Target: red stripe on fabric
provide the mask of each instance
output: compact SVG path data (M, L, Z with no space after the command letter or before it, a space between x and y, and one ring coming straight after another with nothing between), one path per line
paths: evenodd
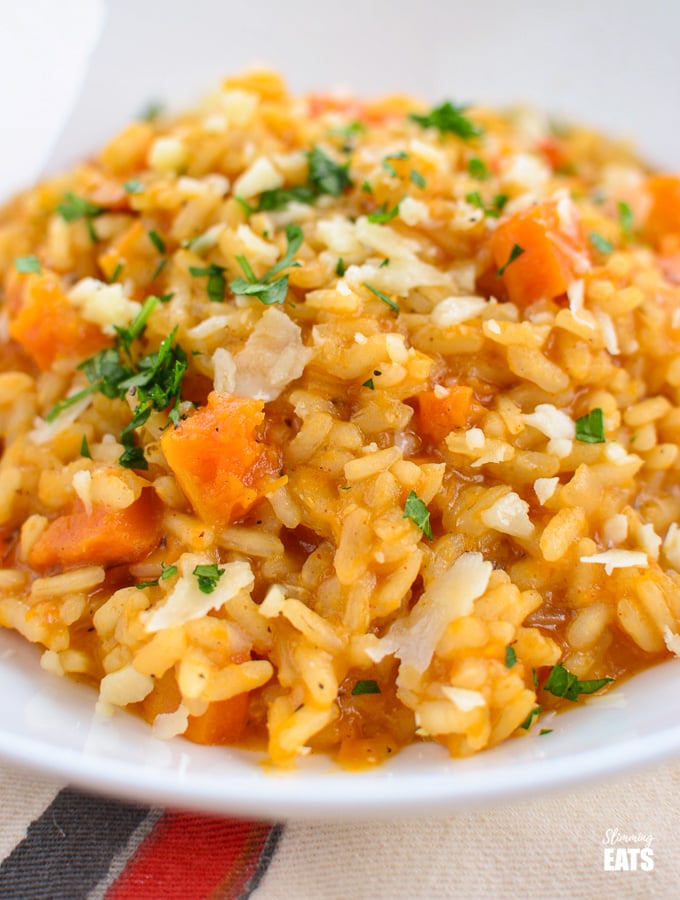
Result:
M165 813L142 844L119 877L106 893L106 900L217 900L235 900L254 872L272 826L266 823L215 818L182 813Z

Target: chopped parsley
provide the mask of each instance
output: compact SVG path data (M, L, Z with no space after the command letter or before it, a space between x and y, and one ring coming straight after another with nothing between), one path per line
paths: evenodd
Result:
M319 147L314 147L307 154L309 167L308 182L309 186L317 195L326 194L333 196L340 196L348 188L352 186L348 165L340 165L330 158Z
M510 669L514 667L517 661L516 653L514 649L511 645L507 645L505 649L505 664L508 669Z
M213 263L204 267L198 267L190 266L189 269L190 274L195 277L207 277L207 292L209 299L213 302L223 302L225 297L226 283L226 279L224 275L225 268L219 265Z
M541 729L539 732L539 736L549 735L547 734L553 733L553 729Z
M393 207L389 209L386 201L379 210L368 215L367 218L369 222L378 223L385 223L390 221L398 215L401 201L400 201Z
M379 686L375 680L358 680L355 684L351 692L352 696L372 694L380 694L381 692Z
M398 315L400 311L398 304L381 291L373 286L363 281L363 286L366 288L390 307Z
M123 186L125 191L130 194L139 194L143 193L145 189L143 184L140 180L136 179L129 179Z
M177 574L178 570L177 566L173 564L168 566L161 562L162 571L160 576L160 580L163 581L173 577Z
M257 212L266 211L275 211L285 209L291 201L296 201L301 203L310 204L314 202L316 195L312 189L303 185L286 188L277 188L264 191L260 196L256 210Z
M17 272L27 274L27 273L42 274L41 264L37 256L33 255L26 255L15 260L15 267Z
M245 257L239 254L236 258L244 273L245 279L240 277L232 281L229 286L234 294L240 296L256 296L264 305L280 304L284 302L288 292L288 275L274 278L284 269L301 265L292 258L300 247L304 238L303 230L297 225L290 224L286 228L287 249L283 258L258 279L255 275L250 265Z
M418 497L412 489L408 496L405 504L403 518L409 518L423 533L429 540L433 540L433 535L430 523L430 514L424 501Z
M343 277L346 271L346 266L342 257L340 257L337 262L335 270L337 277Z
M243 210L247 217L251 215L256 211L254 207L247 202L244 198L239 195L234 195L234 199L236 200Z
M363 381L362 386L367 388L371 390L375 390L375 387L373 378L371 377L364 382Z
M497 274L499 277L503 276L507 268L525 252L524 248L515 243L513 245L506 263L497 270Z
M70 223L83 219L86 223L90 237L93 243L96 243L99 239L93 224L92 220L104 212L103 208L69 191L64 194L61 202L57 205L56 210L63 220Z
M519 727L525 730L529 730L536 718L541 714L542 710L541 706L535 706L529 714Z
M149 230L147 234L150 240L159 253L165 254L166 250L166 246L164 241L158 233L154 230Z
M391 260L389 259L391 258L386 258L380 263L379 268L384 268L390 265Z
M605 678L589 680L581 680L574 674L570 672L560 664L555 664L542 688L555 696L576 702L580 694L592 694L613 681L613 678Z
M212 564L198 565L194 568L192 574L197 578L199 590L203 593L208 594L212 593L215 589L219 580L223 575L225 570L219 568L217 563Z
M409 176L411 182L421 189L425 189L427 183L425 178L420 172L415 169L411 169Z
M163 257L158 264L151 277L151 281L153 281L160 276L160 275L165 268L167 264L167 258Z
M372 194L373 190L372 186L368 180L364 180L361 186L361 191L364 193Z
M120 276L124 268L124 263L120 260L116 265L114 269L110 279L110 283L115 283Z
M352 121L346 125L332 129L329 133L331 136L338 137L346 140L352 137L366 132L366 127L361 121Z
M468 160L467 169L470 176L478 180L486 180L490 174L489 170L485 162L480 157L473 157Z
M597 251L603 254L610 254L614 249L613 244L597 232L591 231L588 236L591 243Z
M80 453L81 457L90 459L92 458L87 439L86 435L83 435L81 442Z
M496 194L490 204L486 205L479 192L475 191L467 194L465 198L467 202L483 211L485 216L492 218L499 218L504 208L508 201L507 195L503 194Z
M140 112L138 117L140 121L152 122L158 119L163 114L165 107L161 101L157 100L150 100Z
M575 421L576 432L575 436L578 441L592 444L605 442L604 421L603 409L599 408L595 408Z
M410 113L409 118L426 128L434 127L441 133L452 133L465 140L469 140L481 136L483 130L474 123L464 113L467 107L454 105L450 101L446 101L426 114Z
M633 234L633 214L631 208L627 202L623 201L619 201L617 205L618 211L619 223L624 235L627 240L632 240Z
M77 368L86 375L89 385L56 404L45 417L48 422L53 421L62 411L90 394L101 393L110 399L123 399L130 391L136 402L131 421L122 431L121 439L124 449L118 463L123 467L144 469L148 467L142 448L136 446L134 432L146 422L153 411L169 410L169 419L176 424L179 418L180 388L187 365L186 354L180 346L174 343L178 325L173 329L162 342L157 352L135 359L131 351L133 342L140 336L155 306L165 299L152 296L147 298L130 326L126 328L116 327L117 335L113 346L106 348L80 363Z
M397 153L387 155L383 160L381 164L383 169L392 177L398 177L398 173L394 166L391 164L390 160L405 160L409 158L408 154L404 150Z

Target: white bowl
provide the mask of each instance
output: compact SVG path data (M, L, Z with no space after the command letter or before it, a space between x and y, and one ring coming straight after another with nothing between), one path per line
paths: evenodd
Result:
M101 143L150 99L161 98L181 107L212 87L220 77L259 59L283 71L294 90L327 89L343 84L367 96L398 90L437 100L525 103L595 124L637 142L644 154L664 165L680 167L680 111L674 87L680 82L680 58L675 45L680 9L662 0L641 4L632 0L575 0L568 4L544 4L541 0L460 2L379 0L260 2L238 4L193 0L189 6L158 0L116 0L66 128L50 153L50 169L69 163ZM271 771L253 754L226 749L195 746L179 738L167 743L155 740L146 724L123 712L109 721L93 717L95 694L90 688L46 675L39 667L37 650L8 632L0 632L0 757L82 785L140 801L267 817L369 816L442 812L575 784L680 753L680 661L664 663L614 689L611 695L556 717L549 735L533 733L468 760L451 760L441 748L424 744L410 748L382 767L362 772L340 771L323 758L307 759L289 774ZM41 34L59 30L58 50L63 59L78 53L79 65L50 69L48 82L32 54L28 67L21 42L0 41L0 66L25 65L10 100L0 99L1 118L15 142L0 184L0 193L38 173L20 169L18 160L39 164L27 151L40 133L47 148L56 122L49 115L50 97L61 98L60 115L68 105L99 23L97 0L50 5L24 0L21 16L40 15ZM25 28L27 46L37 33ZM0 68L3 84L13 74ZM46 40L44 66L50 64Z

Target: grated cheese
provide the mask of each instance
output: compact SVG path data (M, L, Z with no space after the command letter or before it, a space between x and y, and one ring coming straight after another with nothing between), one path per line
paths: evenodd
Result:
M559 477L557 476L546 478L537 478L534 482L534 492L535 492L540 504L543 505L553 496L559 484Z
M584 556L580 557L580 562L591 564L600 564L604 565L606 574L610 576L614 569L634 567L647 567L648 563L647 554L641 551L636 551L621 549L611 549L589 556Z
M500 532L516 537L528 537L534 532L534 526L529 517L529 504L520 498L516 492L510 491L481 513L482 521L489 527Z

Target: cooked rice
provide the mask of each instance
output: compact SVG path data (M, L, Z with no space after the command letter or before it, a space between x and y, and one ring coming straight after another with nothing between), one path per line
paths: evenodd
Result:
M0 624L43 646L42 667L54 674L77 674L100 686L100 713L127 706L151 722L158 736L263 747L277 765L322 750L349 764L374 762L417 740L436 740L454 755L467 755L533 729L539 709L572 705L577 697L550 687L564 669L586 693L680 651L680 178L650 173L628 148L579 127L553 127L537 115L445 108L428 120L421 105L399 96L372 102L328 96L290 97L277 75L259 71L231 78L193 113L131 124L94 159L15 198L0 215L0 435ZM157 395L146 392L143 374L169 352L173 355ZM177 391L162 393L175 372ZM105 391L91 389L103 373Z

